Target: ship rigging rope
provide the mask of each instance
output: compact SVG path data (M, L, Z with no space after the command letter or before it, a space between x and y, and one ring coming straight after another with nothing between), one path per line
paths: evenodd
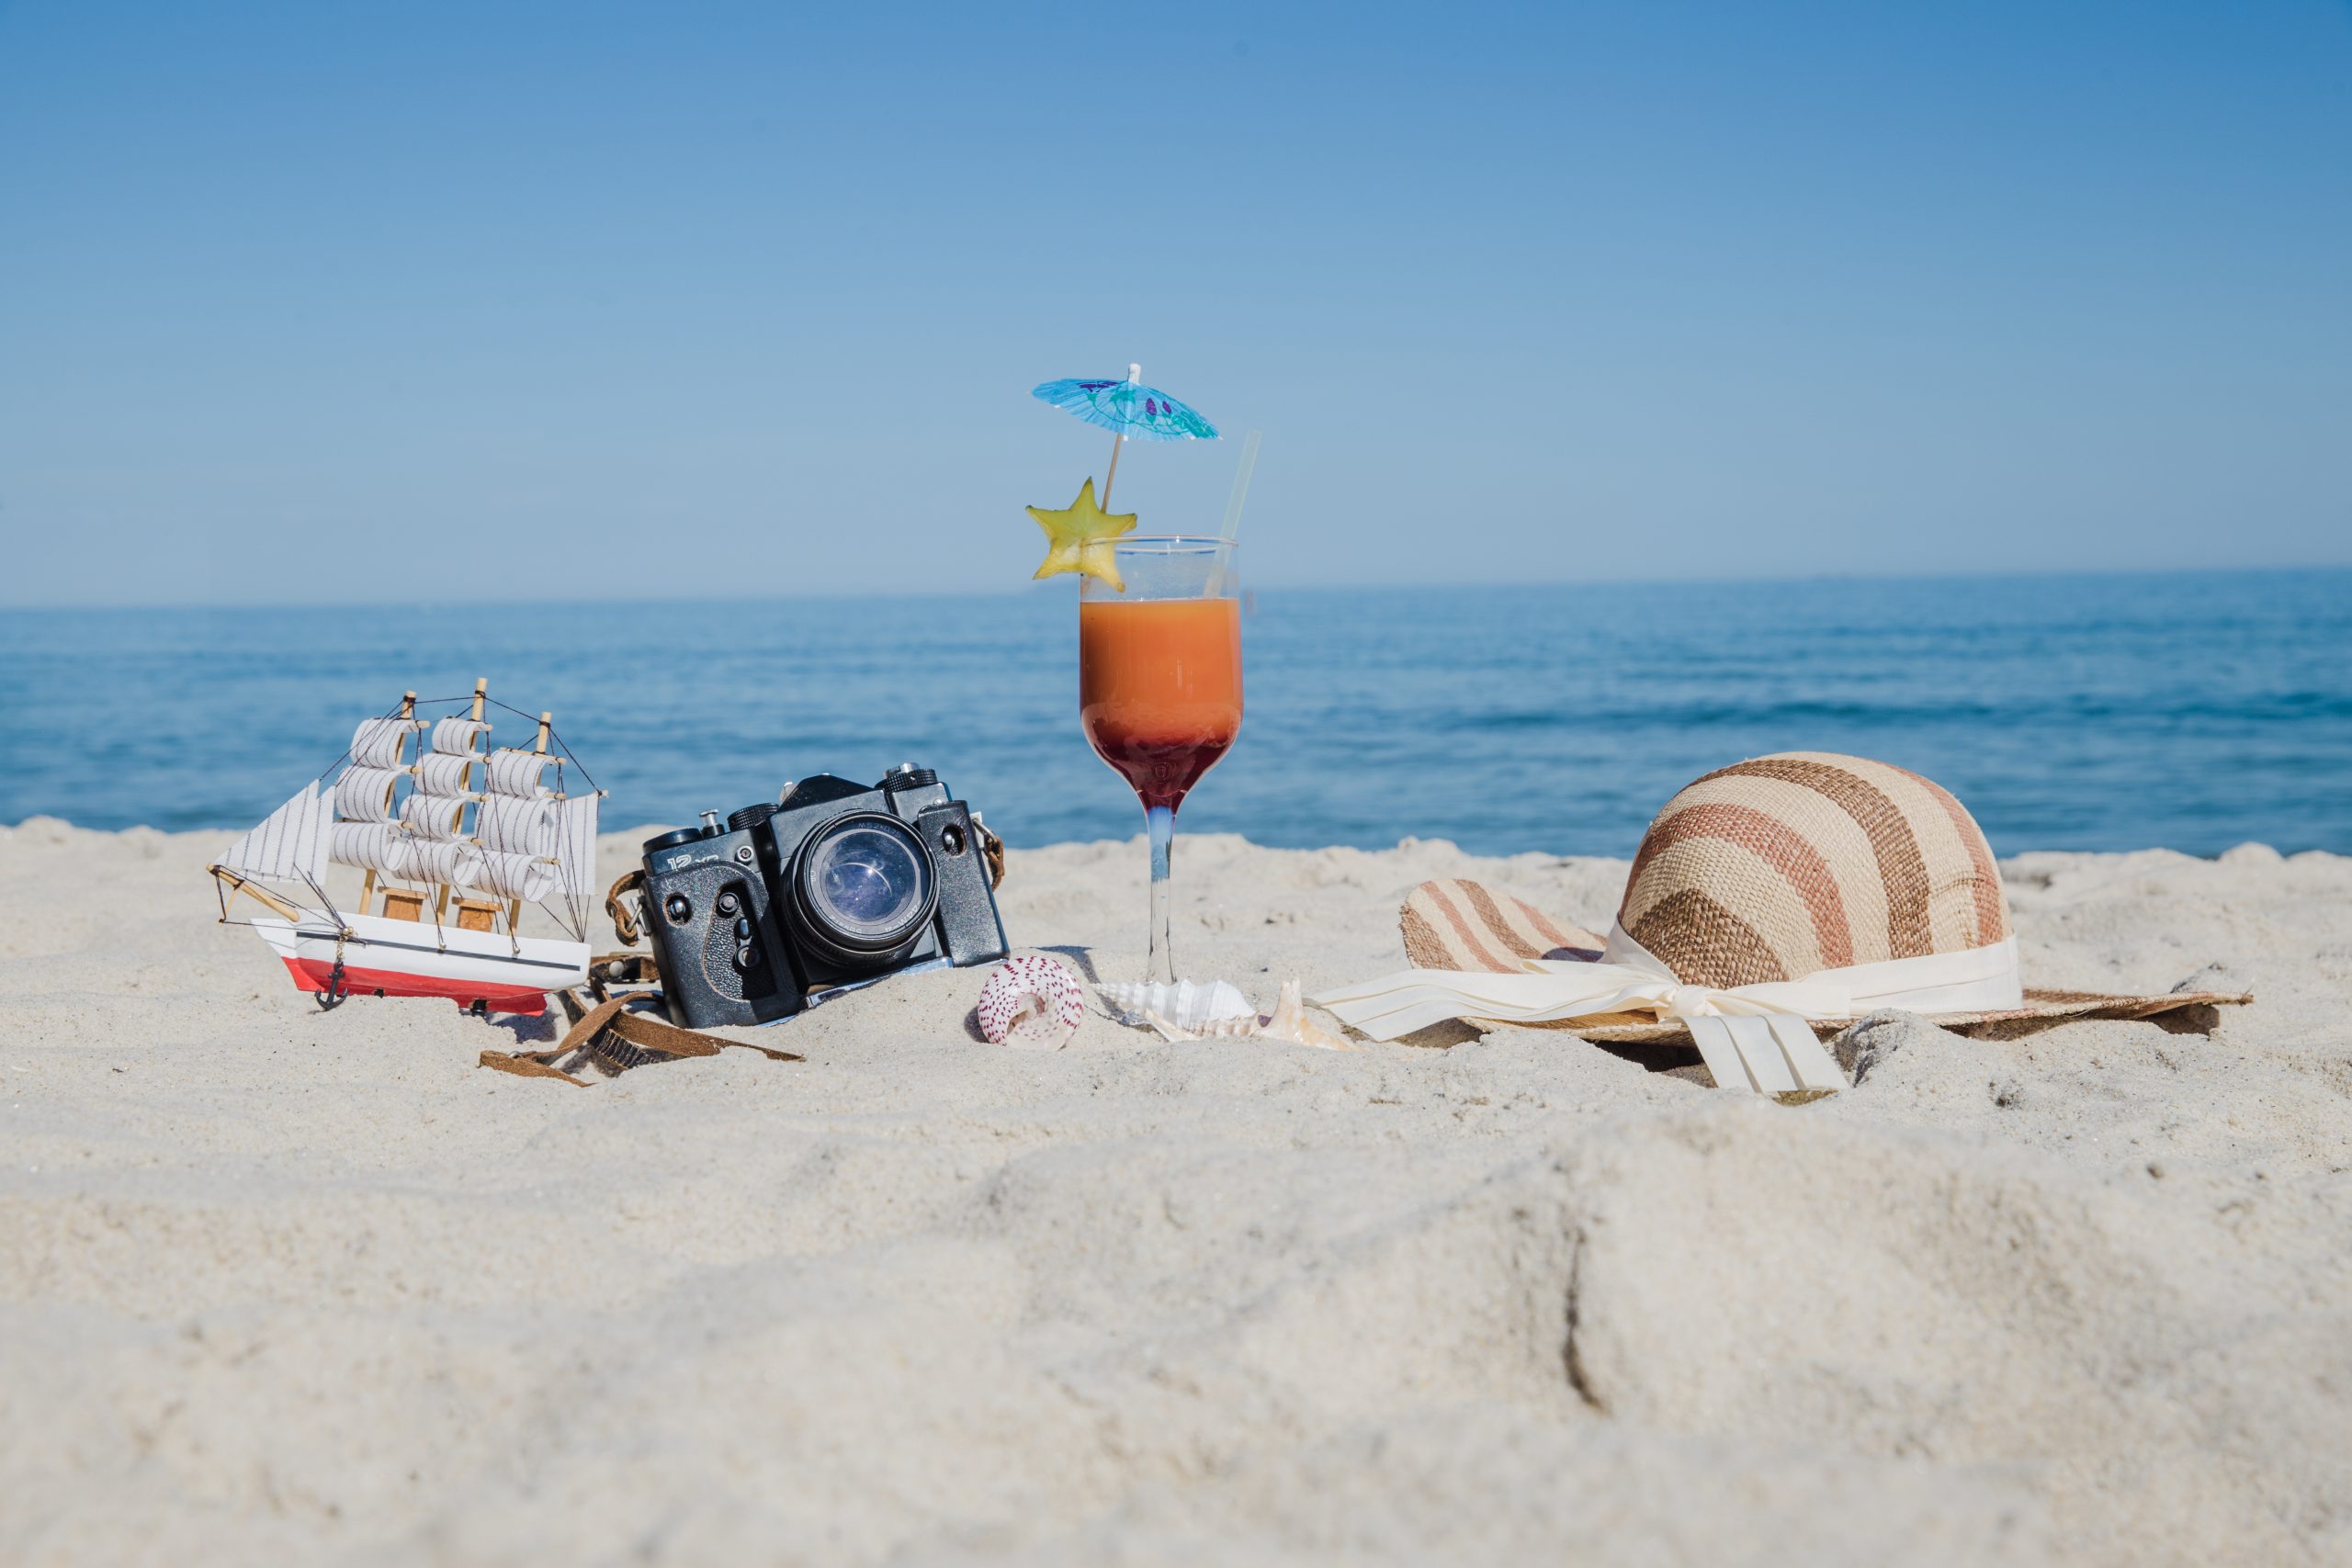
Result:
M560 750L562 756L577 769L592 789L599 788L593 777L571 751L551 723L548 731L550 742ZM496 707L536 725L538 721L537 715L516 708L497 699L484 694L483 700L488 705ZM472 693L460 697L420 700L418 707L454 703L470 704L474 700Z
M347 748L315 776L313 782L322 782L326 776L352 758L353 752ZM378 717L378 722L395 720L402 717L402 704L397 704Z
M550 723L548 734L550 742L559 749L564 760L577 769L591 789L599 789L593 776L563 740L559 731ZM460 696L416 700L413 705L415 711L433 706L470 705L474 699L474 693ZM415 720L420 728L428 728L420 711L402 716L402 704L395 704L376 717L379 722L401 720L404 716ZM484 703L536 725L537 716L482 694ZM313 777L321 781L353 756L348 746Z

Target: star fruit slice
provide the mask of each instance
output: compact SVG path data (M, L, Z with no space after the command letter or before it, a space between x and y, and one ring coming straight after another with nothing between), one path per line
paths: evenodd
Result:
M1116 564L1114 540L1136 528L1136 514L1107 514L1097 505L1091 476L1069 508L1056 511L1030 505L1025 509L1046 532L1049 544L1048 553L1033 577L1038 580L1068 572L1077 572L1093 576L1122 593L1125 586Z

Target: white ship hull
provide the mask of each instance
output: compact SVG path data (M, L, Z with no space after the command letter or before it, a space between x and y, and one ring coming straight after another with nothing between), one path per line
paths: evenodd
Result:
M272 916L251 922L304 990L357 995L441 997L494 1012L534 1014L544 1012L548 993L585 984L591 953L585 942L460 930L451 926L367 916L346 916L352 934L340 944L334 920L322 915L296 922Z

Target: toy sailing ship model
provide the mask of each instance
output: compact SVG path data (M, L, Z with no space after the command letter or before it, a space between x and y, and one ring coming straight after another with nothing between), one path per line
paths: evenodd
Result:
M237 894L249 895L268 912L248 921L288 966L297 986L332 1006L349 995L446 997L478 1012L543 1013L548 993L585 983L599 793L539 713L532 749L489 749L487 682L478 682L472 698L449 700L461 712L435 720L422 716L413 692L390 714L361 721L344 757L226 851L209 869L220 888L223 920ZM356 903L342 905L326 889L329 864L362 872ZM521 934L525 905L540 906L571 940ZM582 787L566 792L566 761Z

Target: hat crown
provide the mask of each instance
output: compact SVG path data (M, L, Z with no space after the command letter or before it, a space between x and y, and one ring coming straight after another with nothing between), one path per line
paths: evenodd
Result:
M2011 934L2005 894L1989 846L1972 817L1951 794L1923 777L1890 764L1835 753L1791 752L1754 759L1706 775L1676 794L1651 823L1630 872L1617 923L1687 984L1721 987L1800 979L1822 970L1991 945Z

